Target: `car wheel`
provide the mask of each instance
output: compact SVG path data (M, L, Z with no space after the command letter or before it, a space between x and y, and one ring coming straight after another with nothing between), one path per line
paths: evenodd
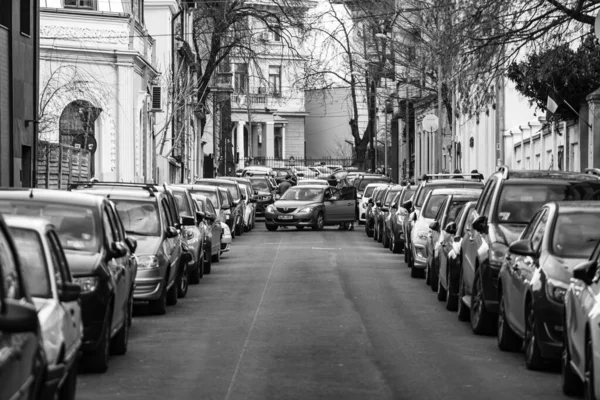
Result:
M171 287L167 292L166 300L167 304L167 305L172 306L176 305L178 301L178 281L176 276L175 281ZM168 274L167 272L167 276L168 278Z
M210 243L205 247L207 247L204 252L205 259L204 262L204 274L209 274L211 273L212 255L211 256L212 248L212 243Z
M397 254L401 253L401 247L395 239L395 235L392 235L392 243L391 247L392 253ZM406 260L405 261L406 263Z
M249 232L251 229L250 225L245 223L244 222L243 228L244 232Z
M305 227L303 226L296 226L296 229L300 231L303 230L304 230Z
M188 290L188 272L187 263L183 263L183 267L180 267L180 272L176 280L177 292L177 297L180 298L185 298L187 294Z
M586 335L585 352L584 388L585 400L597 400L595 392L595 380L594 371L593 356L594 358L593 352L591 335L589 333Z
M242 235L244 231L243 226L243 222L239 220L235 226L236 234L238 236L242 236Z
M404 260L408 267L409 266L409 262L408 264L409 258L409 253L408 244L409 243L405 242L404 247Z
M494 331L495 326L495 322L491 313L486 309L484 301L482 277L481 278L480 268L477 268L475 272L471 300L470 315L472 332L480 335L489 333Z
M319 231L323 229L324 227L324 217L322 213L320 212L319 212L316 218L316 220L315 225L311 228L314 230Z
M200 279L202 279L204 272L204 257L200 257L200 255L198 255L196 263L196 267L195 270L189 272L188 282L191 284L198 284L200 283Z
M450 263L447 263L447 289L445 307L448 311L456 311L458 306L458 298L457 294L456 286L454 282L452 282L451 265Z
M129 326L127 322L129 317L127 314L130 312L129 301L126 307L126 313L122 327L113 338L111 342L110 349L111 354L118 355L122 355L126 354L128 348Z
M436 266L436 262L435 258L432 258L432 262L430 266L430 275L431 273L430 281L430 285L431 289L433 292L437 292L438 288L439 278L438 279L438 274Z
M111 322L112 317L110 313L108 313L104 328L102 333L102 337L95 350L85 355L85 366L88 371L96 373L104 373L108 368L108 363L110 352L110 344Z
M382 243L383 241L383 231L381 227L381 225L378 229L377 237L377 241L378 243Z
M388 248L389 247L388 240L385 230L383 230L382 233L382 245L384 248Z
M430 284L431 286L431 272L430 267L428 261L424 270L425 278L425 284L429 286Z
M367 237L368 237L372 238L374 235L374 229L370 228L370 224L369 223L365 223L365 229Z
M439 276L439 271L436 275L437 277L436 282L437 280L437 297L438 301L446 301L448 293L447 292L446 288L444 288L440 281ZM446 280L446 285L450 284L448 282L450 281Z
M544 363L538 343L536 319L534 307L532 305L529 301L526 311L526 319L524 347L525 347L525 359L526 367L531 370L537 370L541 369Z
M459 321L469 321L470 315L470 311L463 300L463 298L465 295L465 289L464 285L462 267L459 273L459 286L457 302L457 317Z
M266 227L268 231L275 231L279 228L277 227L279 226L275 225L266 224Z
M78 360L76 354L75 356L76 358L71 367L65 380L59 390L58 397L59 400L75 400L76 396L77 379L78 371Z
M519 349L522 344L521 340L512 329L509 324L506 318L506 307L505 303L504 296L501 295L500 299L498 320L497 327L497 344L500 350L505 351L515 351Z
M221 258L221 252L219 249L216 254L212 255L211 260L212 258L212 262L217 263L219 263Z
M166 299L167 296L166 291L166 277L165 282L162 289L160 297L157 299L149 302L150 312L155 315L162 315L166 314L166 308L167 304Z
M564 394L568 396L579 396L583 394L584 384L577 373L576 374L571 365L571 357L569 349L568 335L565 331L564 336L564 342L561 360L561 385ZM566 326L566 321L563 326Z

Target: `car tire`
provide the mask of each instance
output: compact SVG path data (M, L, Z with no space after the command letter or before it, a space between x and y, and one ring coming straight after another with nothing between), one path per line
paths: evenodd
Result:
M266 224L266 227L268 231L275 231L279 228L277 227L279 226L275 225Z
M211 256L212 249L212 245L210 242L207 246L207 249L205 249L204 254L205 258L204 263L204 274L208 275L209 274L211 273L212 255Z
M409 251L408 242L405 241L404 246L404 260L407 265L408 267L409 265Z
M438 275L435 264L436 263L435 259L432 258L432 263L430 266L430 287L432 291L437 293L438 289L439 280Z
M425 280L425 284L428 286L432 285L431 284L431 274L430 269L428 261L424 270Z
M89 353L85 354L85 367L89 372L98 373L103 373L107 371L108 367L108 362L110 355L110 343L111 323L112 317L110 311L107 315L107 319L102 334L102 338L96 349Z
M124 319L123 326L112 339L110 347L110 353L114 355L123 355L127 353L128 347L129 329L128 318L127 314ZM129 301L126 307L126 314L130 313Z
M243 223L244 222L240 221L235 225L236 235L241 237L244 231L243 227Z
M595 381L596 377L594 375L594 365L593 361L594 357L593 352L593 346L591 336L589 332L586 333L585 350L585 364L584 375L585 379L584 384L584 396L586 400L597 400L595 389Z
M459 321L467 322L470 318L470 310L467 306L463 300L463 298L465 295L465 289L464 285L463 276L462 265L459 274L459 286L457 302L457 317Z
M494 332L497 323L494 319L492 314L486 309L483 294L483 284L479 267L475 271L471 298L470 317L472 330L475 334L482 335Z
M219 249L216 254L212 255L211 258L212 262L217 263L219 263L221 258L221 252Z
M388 239L386 234L385 231L383 231L382 236L382 245L384 248L388 248L389 246Z
M75 400L76 398L77 377L78 373L78 357L79 356L75 355L75 359L68 373L68 374L58 392L58 400Z
M201 257L198 255L196 263L196 268L192 271L190 271L188 278L189 285L190 284L199 284L201 279L202 279L204 272L204 257Z
M452 281L452 276L449 263L447 263L447 290L445 302L445 308L449 311L457 311L458 305L458 296L456 293L458 292L455 287L456 286Z
M584 383L573 369L571 365L571 357L569 349L568 335L565 331L564 336L564 342L561 360L561 385L563 393L568 396L581 396L584 392ZM564 325L566 328L566 321Z
M315 225L311 228L316 231L320 231L323 230L324 226L324 217L322 212L319 212L317 215Z
M526 309L525 337L523 346L525 355L525 363L528 370L539 370L544 366L544 362L538 342L537 327L535 312L535 310L531 302L528 302Z
M167 278L165 278L165 283L164 283L160 297L157 299L149 301L150 312L155 315L162 315L166 314L167 300L166 301L167 296L166 289L166 282Z
M370 228L368 223L365 223L365 230L367 237L372 238L374 235L374 230Z
M305 227L303 226L296 226L296 229L300 231L304 230Z
M438 301L443 302L445 302L448 296L448 293L446 288L444 288L440 281L439 276L439 272L436 279L437 283L436 285L437 287L437 297ZM446 282L447 286L448 284L448 279Z
M171 288L167 290L166 301L167 305L169 306L173 306L177 304L178 300L178 286L177 277L176 277L175 281L171 287ZM167 275L168 277L168 272Z
M378 230L377 237L377 241L378 243L382 243L383 241L383 231L381 227L379 227Z
M396 254L400 254L401 252L401 247L395 239L393 234L392 236L392 240L391 249L392 253ZM406 263L406 260L405 261Z
M179 269L180 271L176 279L177 291L177 298L185 298L187 294L189 286L189 282L188 278L189 274L188 272L187 263L184 263Z
M497 344L499 349L503 351L509 351L511 352L519 350L522 345L522 341L513 330L510 326L506 318L506 308L504 296L501 295L500 298L499 311L497 327Z

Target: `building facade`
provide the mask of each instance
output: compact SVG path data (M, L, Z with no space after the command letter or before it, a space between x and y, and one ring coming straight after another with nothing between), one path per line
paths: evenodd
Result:
M138 182L156 181L156 138L154 134L154 123L152 89L159 75L155 67L155 41L146 29L142 0L40 0L40 139L48 149L53 145L59 146L59 175L64 175L64 167L79 163L79 174L69 178L70 182L81 178L82 158L89 163L85 175L107 181ZM40 154L39 159L51 164L52 158L49 150L46 155ZM81 148L85 151L74 157Z
M16 186L31 187L35 185L35 169L37 133L38 87L39 13L38 0L2 0L0 4L0 61L0 186Z

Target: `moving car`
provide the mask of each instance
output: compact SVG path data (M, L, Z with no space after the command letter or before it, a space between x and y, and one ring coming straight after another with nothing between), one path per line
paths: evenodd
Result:
M272 180L265 176L249 176L249 179L253 188L255 197L257 201L256 206L256 216L264 217L264 213L267 206L274 203L276 199L277 195L277 186Z
M73 281L81 286L81 302L83 321L83 361L88 370L102 373L108 369L109 354L125 354L127 350L133 303L134 283L137 267L133 253L136 248L136 241L126 234L121 221L112 203L104 197L81 193L41 189L14 189L0 191L0 213L11 215L45 218L57 228L59 238L65 253Z
M280 226L295 226L299 231L309 226L314 230L322 230L325 225L333 225L354 221L355 200L353 194L345 195L340 189L318 185L291 187L282 195L280 199L266 209L265 216L266 228L270 231L275 231Z
M76 390L78 359L83 336L82 314L79 302L81 287L77 284L73 283L66 258L54 227L46 221L34 218L13 216L7 216L5 219L15 243L22 265L22 276L26 287L35 305L41 327L45 353L48 365L45 375L44 395L49 398L74 399Z
M510 351L519 350L524 340L525 360L528 369L541 369L546 365L548 360L558 360L562 357L564 309L564 298L575 266L589 259L594 248L600 237L598 230L600 223L600 204L593 202L552 202L544 205L533 217L517 241L511 243L499 274L499 315L497 328L499 349Z
M467 221L466 240L463 240L463 274L461 294L461 300L470 310L471 327L474 333L479 334L493 332L497 329L498 297L497 282L500 269L505 260L509 244L516 240L538 209L546 202L572 200L600 200L600 180L594 175L570 172L537 170L509 171L508 167L501 167L499 171L490 176L475 209L472 220Z

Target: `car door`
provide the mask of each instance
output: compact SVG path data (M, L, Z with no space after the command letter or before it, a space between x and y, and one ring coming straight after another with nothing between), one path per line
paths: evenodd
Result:
M337 201L341 203L341 217L340 215L342 221L354 221L356 214L356 189L353 187L345 187L340 189L339 188L339 193L340 199Z
M37 351L39 347L38 336L34 333L11 333L0 331L0 399L12 399L20 391L24 394L16 399L27 398L35 380L32 374ZM10 301L31 303L25 292L20 275L16 257L4 231L0 229L0 271L2 278L0 282L3 286L1 302Z
M128 290L126 286L126 274L125 257L112 257L107 260L107 265L111 275L114 287L114 304L112 312L112 322L110 326L113 330L121 327L125 317L126 303L128 300L127 296ZM109 249L113 244L119 242L118 237L117 230L110 218L109 209L108 205L105 205L102 210L102 220L106 242Z
M324 218L326 223L334 223L340 221L340 215L339 204L335 201L334 201L336 194L339 196L338 190L332 187L325 189L324 194L323 205L324 203L325 214Z
M66 351L65 358L70 359L79 348L83 334L82 320L80 302L77 300L68 302L61 302L61 306L64 310L63 329L62 329L65 341ZM59 287L66 282L71 283L72 279L66 258L57 235L52 229L45 234L49 249L57 287Z

